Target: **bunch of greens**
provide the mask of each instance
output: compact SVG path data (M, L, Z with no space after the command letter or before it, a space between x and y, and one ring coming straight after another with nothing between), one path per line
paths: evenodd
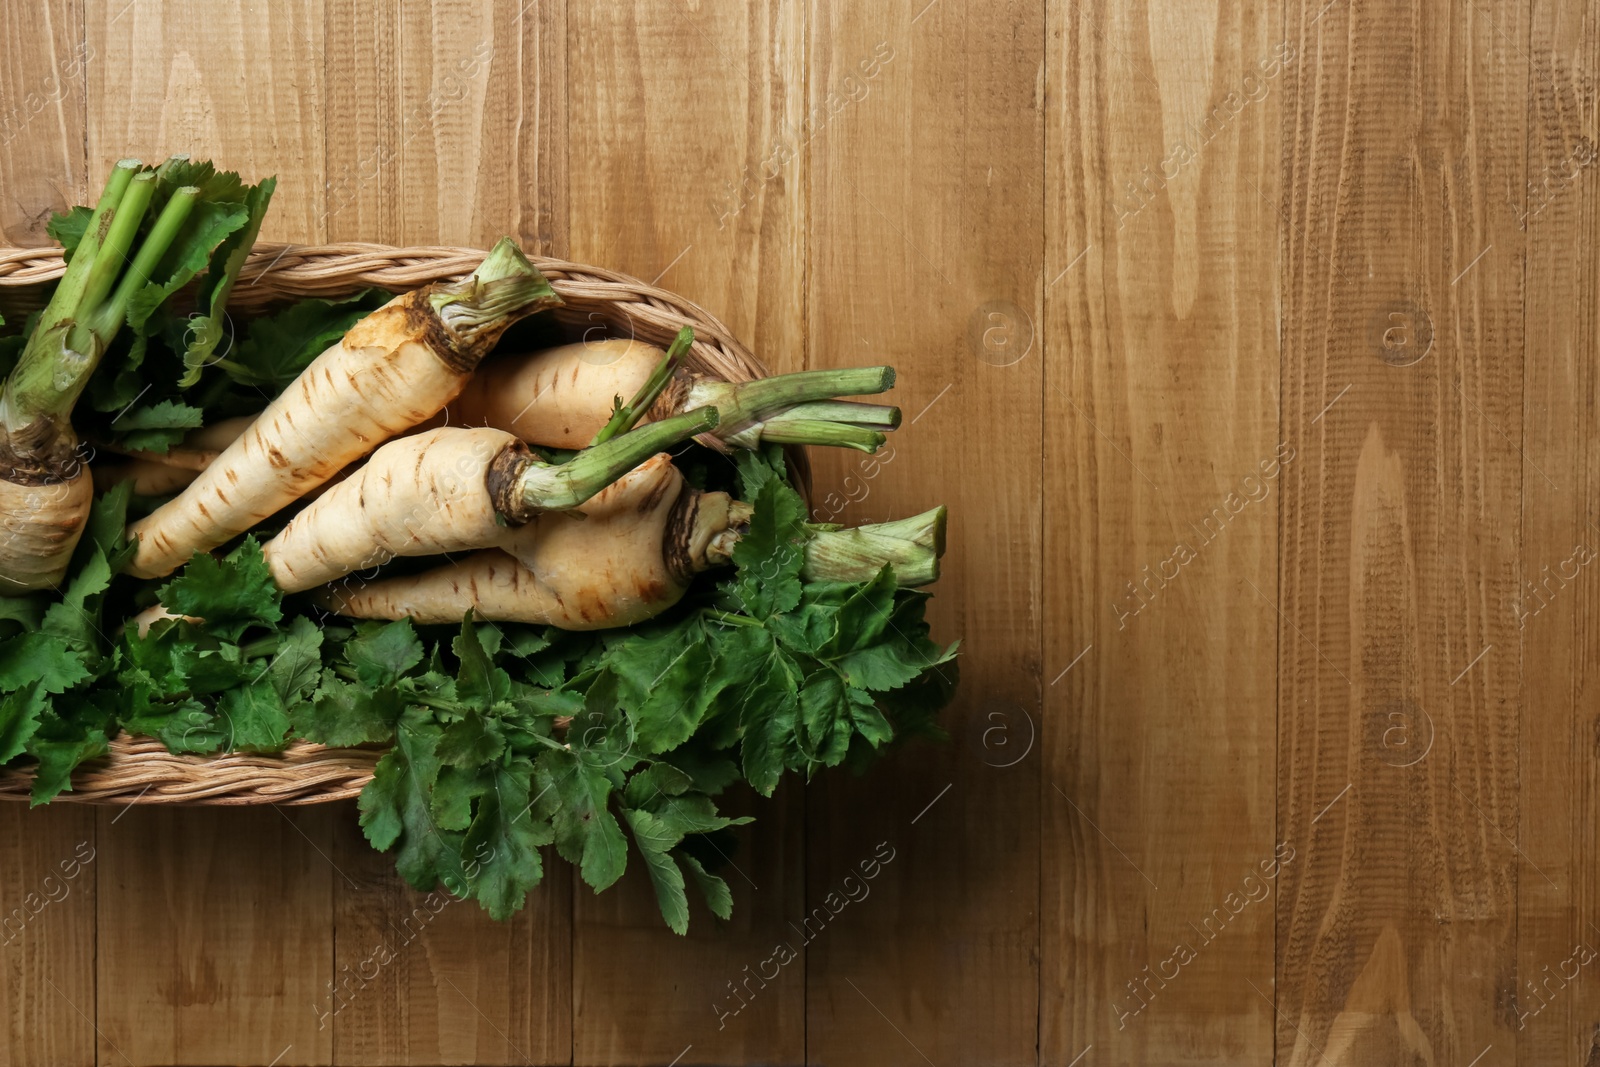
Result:
M388 745L360 799L361 824L375 848L395 851L398 870L411 885L475 898L497 919L511 915L542 876L541 848L550 844L598 892L623 875L632 841L671 929L686 930L690 881L716 916L729 916L732 894L714 870L732 847L727 828L750 821L720 814L715 799L740 779L769 796L783 774L866 761L892 740L938 732L933 720L955 683L954 649L933 644L923 614L927 593L897 589L889 568L865 583L811 582L800 577L804 508L777 449L739 457L740 494L756 506L749 533L735 549L735 568L652 623L621 630L576 633L541 627L463 621L459 628L416 628L408 621L350 625L276 589L253 536L220 557L201 555L164 584L115 576L127 558L125 485L101 496L62 592L0 600L0 761L34 760L36 804L70 788L71 769L104 751L118 730L157 737L173 752L279 751L296 738L333 746ZM119 631L120 620L157 599L175 618ZM339 317L339 306L301 312L307 324Z

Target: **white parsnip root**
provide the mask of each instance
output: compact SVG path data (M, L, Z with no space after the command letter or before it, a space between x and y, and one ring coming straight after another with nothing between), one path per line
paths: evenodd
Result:
M540 462L516 436L496 429L444 427L405 437L380 447L363 467L310 504L262 549L276 583L287 593L304 590L399 556L436 555L479 549L498 543L506 528L526 523L544 513L578 507L632 468L644 457L716 425L716 409L702 409L626 433L559 465Z
M496 547L424 573L372 581L347 580L319 592L318 602L337 613L359 618L390 619L409 617L419 623L455 623L470 609L480 619L550 625L574 631L628 626L658 615L683 598L695 573L727 565L752 516L752 507L723 493L693 490L665 453L653 457L595 496L578 514L549 514L501 533ZM897 522L850 529L827 526L808 527L803 575L812 580L866 581L888 563L903 587L936 581L944 548L945 508Z
M75 474L63 480L28 485L0 478L0 556L8 562L0 575L0 597L54 586L64 575L87 520L94 489L88 469L79 464Z
M389 578L366 584L351 582L328 588L318 599L335 612L361 618L411 618L418 623L456 623L469 608L482 619L550 624L574 631L624 626L655 616L681 599L693 574L727 558L707 557L714 528L726 526L730 502L727 494L689 490L667 454L656 455L595 496L578 514L550 513L503 534L498 547L416 576Z
M547 283L508 238L499 243L469 280L453 285L436 284L401 295L350 329L342 340L318 357L182 494L130 528L139 550L128 571L143 578L171 573L197 552L212 549L269 517L387 439L428 419L456 396L479 361L509 324L518 318L559 302Z

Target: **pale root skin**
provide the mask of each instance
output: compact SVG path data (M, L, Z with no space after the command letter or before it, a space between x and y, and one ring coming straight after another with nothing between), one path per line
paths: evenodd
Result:
M453 425L492 426L513 433L525 441L555 448L583 448L609 421L614 396L627 401L636 394L664 355L664 349L629 339L599 339L525 354L487 359L467 386L447 410L447 419Z
M296 592L333 581L350 572L382 564L395 556L431 555L480 549L497 542L504 532L486 482L493 460L509 448L522 449L518 439L498 429L440 428L395 440L377 449L367 462L300 512L277 536L262 547L276 585L286 592Z
M6 570L0 574L0 595L15 595L57 586L65 575L73 553L85 528L94 492L93 481L86 468L80 465L75 476L63 481L31 487L0 479L0 557Z
M599 493L576 513L547 513L518 528L502 531L499 546L425 573L367 583L348 581L329 588L318 597L327 608L351 617L393 619L409 616L419 623L458 623L469 608L480 619L554 625L572 631L626 626L651 618L675 604L684 595L691 572L705 567L708 546L718 526L727 526L730 502L723 493L698 493L688 501L693 514L679 516L677 553L669 552L668 538L674 527L674 511L684 493L693 493L666 454L657 454ZM679 566L673 566L668 554L679 556Z
M129 459L119 462L96 462L92 467L93 480L97 491L103 492L123 482L130 482L135 495L156 497L171 495L188 486L197 476L196 470L180 466L174 466L151 459Z
M197 552L213 549L274 514L383 441L434 415L459 392L469 373L447 364L418 334L411 306L426 289L398 297L352 328L343 339L319 356L182 494L130 528L139 549L127 572L143 578L166 576Z

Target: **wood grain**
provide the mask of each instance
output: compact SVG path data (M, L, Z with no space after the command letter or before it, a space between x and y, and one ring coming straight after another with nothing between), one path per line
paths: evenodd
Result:
M105 175L117 159L132 156L153 163L176 153L214 159L247 176L279 175L279 185L261 234L261 240L313 242L327 239L316 209L325 171L319 119L322 108L322 72L314 58L323 55L323 12L321 0L296 0L266 8L218 6L195 0L85 0L85 16L90 62L86 138L89 173Z
M1269 1063L1272 1058L1273 903L1278 871L1294 851L1275 852L1274 674L1277 634L1276 524L1284 477L1297 459L1278 429L1278 127L1286 72L1295 61L1274 13L1249 5L1155 1L1091 11L1061 4L1051 12L1046 280L1046 440L1046 781L1041 789L1045 908L1040 1060L1068 1064L1091 1048L1095 1063Z
M930 617L939 640L962 639L961 695L944 720L956 739L950 746L910 745L886 759L871 779L825 774L812 786L808 816L808 1056L816 1062L1032 1064L1037 1055L1038 901L1038 755L1027 752L1027 731L1040 722L1040 576L1041 352L1026 341L1042 318L1043 12L1037 3L942 3L895 8L855 2L819 2L812 32L808 137L812 161L809 352L815 367L885 361L901 369L895 396L907 415L888 463L837 454L817 456L819 484L844 487L853 501L833 521L858 522L950 506L949 544ZM843 903L866 863L888 856L860 902ZM983 746L997 725L1013 739L1013 748Z
M613 266L684 294L722 318L774 372L800 369L803 359L805 242L804 162L796 158L765 180L760 169L799 118L804 98L804 4L783 0L769 5L709 0L701 3L573 5L568 40L571 257ZM647 882L635 859L621 886L598 897L576 880L573 943L574 1062L578 1064L690 1063L804 1063L805 964L792 961L773 982L749 978L789 935L787 924L803 912L801 796L787 787L772 802L728 795L721 804L757 816L723 874L734 893L734 919L722 924L695 903L688 937L680 939L662 926Z
M1528 78L1525 13L1509 7L1459 9L1429 2L1306 6L1290 14L1290 35L1305 58L1289 72L1284 185L1292 205L1284 267L1284 426L1305 443L1285 480L1279 673L1281 833L1299 850L1278 897L1279 1062L1464 1064L1489 1051L1508 1057L1517 1041L1510 994L1517 973L1516 902L1519 886L1541 876L1517 854L1518 634L1507 605L1516 590L1523 490L1523 235L1505 204L1524 188Z
M96 1063L95 1007L96 895L98 850L94 811L62 807L30 812L21 804L0 808L0 859L8 876L0 884L0 1009L6 1022L6 1040L0 1043L0 1064L11 1067L48 1063L71 1067Z
M134 807L123 812L106 808L99 811L96 978L99 1063L156 1064L275 1063L280 1066L331 1063L332 1030L320 1024L318 1009L333 971L330 812L272 807L224 810Z
M570 896L564 870L554 856L546 856L546 879L510 923L493 923L475 902L457 900L444 891L418 893L395 875L393 855L375 853L362 836L354 804L340 804L334 812L336 951L331 989L319 990L319 1015L333 1029L335 1063L385 1065L459 1063L490 1064L561 1063L570 1061Z
M597 899L559 865L510 925L408 889L362 839L350 805L299 811L0 810L0 1065L109 1063L892 1063L1528 1065L1600 1063L1599 638L1600 24L1579 0L1463 5L1437 0L1307 0L1299 4L922 0L893 10L849 0L572 5L565 0L295 0L263 7L182 0L0 0L0 33L16 43L0 76L0 244L40 244L49 211L85 200L116 157L190 151L281 180L264 238L482 244L511 232L529 247L657 279L719 314L774 369L894 362L907 421L882 457L816 454L819 514L856 523L949 503L952 535L933 614L937 636L965 641L952 744L906 748L861 781L839 776L728 805L759 816L733 858L734 922L696 913L688 939L665 932L638 871ZM745 982L781 942L797 950L777 981ZM877 871L863 900L837 904L864 864Z
M7 41L29 42L9 59L0 75L0 192L0 239L12 247L51 243L45 229L51 214L79 202L86 187L84 134L86 87L89 70L96 58L85 37L82 12L77 5L0 4L0 32Z
M561 0L514 4L437 2L395 6L335 0L327 4L326 55L328 105L323 127L330 166L322 210L331 239L487 246L506 233L518 237L530 251L551 255L564 244L566 215L565 108L566 4Z
M0 1012L5 1020L6 1039L0 1042L0 1066L17 1067L44 1062L70 1067L95 1063L94 1001L95 873L78 858L95 856L95 819L93 811L54 810L33 812L10 806L0 812L0 896ZM17 247L49 243L45 228L50 214L78 202L87 187L83 130L88 67L93 61L85 39L81 9L76 6L0 3L0 38L27 43L0 66L0 241Z
M1600 28L1583 4L1543 1L1532 5L1529 54L1527 179L1521 195L1505 206L1526 230L1527 353L1523 369L1522 550L1509 610L1514 618L1522 661L1519 844L1527 859L1517 881L1517 964L1512 999L1518 1063L1590 1063L1600 1060L1600 867L1600 826L1594 748L1600 702L1600 538L1595 505L1600 496L1600 385L1595 354L1600 344L1597 298L1596 224L1600 214L1600 129L1595 74L1600 66Z

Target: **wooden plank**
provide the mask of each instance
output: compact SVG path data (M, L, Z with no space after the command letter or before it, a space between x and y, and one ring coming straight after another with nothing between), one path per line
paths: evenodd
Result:
M329 1063L332 1032L319 1029L314 1006L332 972L331 815L322 810L199 810L129 812L109 831L117 811L100 812L98 997L101 1062L159 1063L270 1062ZM319 241L325 236L314 209L324 177L320 123L323 16L320 0L301 0L266 11L216 8L202 3L92 0L85 9L92 53L86 121L89 170L97 175L128 154L152 161L185 151L253 177L277 173L280 183L262 233L265 240Z
M775 372L799 369L804 359L805 179L801 159L775 159L804 101L804 4L791 0L764 5L708 0L694 4L574 5L569 35L569 157L580 170L571 181L570 258L628 272L696 300L723 320ZM635 855L622 884L598 897L578 883L573 934L574 1063L684 1063L798 1063L804 1060L804 964L790 961L776 980L751 984L747 1008L732 993L788 935L786 922L802 912L802 810L799 789L785 788L773 802L724 797L724 806L756 815L726 875L734 894L734 919L722 925L696 904L688 937L679 938L664 927Z
M0 867L11 874L0 886L0 1012L7 1024L0 1045L0 1065L91 1064L95 1061L94 1010L95 820L92 812L66 805L39 811L8 804L0 813ZM86 46L80 10L23 2L0 3L0 38L31 44L14 50L0 74L0 245L23 246L51 243L44 229L50 215L88 197L82 128L87 71L94 58Z
M319 1026L318 1005L332 971L330 823L324 810L269 807L228 810L137 807L99 810L97 999L100 1062L139 1065L239 1063L289 1065L330 1063L331 1031Z
M1513 993L1518 1063L1593 1063L1600 1055L1600 928L1600 868L1598 864L1600 785L1592 760L1596 707L1600 707L1600 614L1597 610L1600 539L1594 512L1600 485L1600 412L1597 408L1597 309L1600 140L1594 72L1600 68L1600 34L1586 5L1560 0L1540 0L1531 7L1527 186L1508 206L1527 232L1527 351L1538 355L1524 361L1522 552L1516 586L1507 609L1514 617L1522 657L1521 804L1520 846L1536 870L1520 870L1517 885L1517 961Z
M335 1033L334 1063L383 1065L457 1063L491 1064L564 1063L570 1060L570 892L559 862L547 856L547 878L517 915L507 923L492 922L476 903L455 899L442 889L422 894L405 885L394 872L393 855L376 853L361 835L354 804L340 804L335 813L337 950L331 988L319 991L318 1012Z
M181 152L213 160L252 179L276 173L280 181L260 237L265 241L318 242L325 238L315 207L324 178L321 110L323 15L321 0L298 0L269 9L219 8L200 0L86 0L87 43L97 59L90 66L86 141L90 174L102 175L121 157L134 156L152 163Z
M1291 69L1287 88L1283 402L1285 431L1303 443L1285 478L1281 573L1279 803L1284 835L1301 856L1280 878L1277 1036L1280 1062L1466 1064L1487 1053L1503 1063L1518 1040L1508 997L1517 962L1515 903L1518 887L1541 877L1518 852L1518 632L1508 606L1517 590L1522 491L1534 475L1523 466L1524 238L1510 210L1524 189L1528 75L1525 12L1509 5L1467 8L1431 1L1296 6L1288 32L1305 58Z
M4 1041L0 1041L0 1065L20 1067L35 1064L86 1065L95 1063L95 978L94 974L97 838L93 810L65 804L31 812L20 803L0 807L0 859L9 875L0 885L0 1010L6 1022Z
M504 233L514 234L530 252L554 253L565 234L565 3L385 5L338 0L327 7L329 177L323 208L331 239L409 244L455 244L485 248ZM361 836L352 807L343 804L335 815L334 857L344 875L335 882L336 930L335 988L322 994L322 1009L332 1016L335 1062L352 1064L569 1062L571 1054L570 892L562 863L549 856L546 880L511 923L493 923L477 905L411 890L395 875L392 855L375 854Z
M801 132L813 160L807 347L814 367L883 361L900 367L897 400L907 415L889 464L863 465L859 456L819 455L818 479L854 500L835 517L848 523L911 514L941 503L950 506L949 547L930 616L937 638L963 640L961 696L944 720L956 743L908 746L861 779L825 774L810 788L807 915L808 963L808 1057L817 1063L1035 1063L1038 1020L1039 755L1028 752L1026 731L1040 725L1041 582L1040 577L1042 215L1044 10L1038 2L943 2L895 6L831 0L817 3L811 37L810 108ZM868 870L877 874L861 902L839 903ZM983 748L1001 726L1014 747Z
M1045 461L1046 693L1041 1061L1106 1063L1269 1063L1273 1054L1271 994L1276 876L1290 850L1275 856L1276 541L1283 478L1296 459L1278 427L1277 160L1285 74L1295 61L1275 10L1251 4L1152 0L1091 10L1060 4L1051 10L1048 63L1046 413Z
M85 39L81 10L63 5L41 5L23 0L12 0L0 6L0 31L8 41L29 43L16 49L0 74L0 191L0 241L9 246L27 246L51 243L45 229L51 215L88 197L83 136L85 81L95 56Z
M460 244L485 248L504 233L518 237L532 253L550 254L566 242L565 0L537 0L529 4L425 3L405 7L338 0L327 7L328 83L326 220L332 240Z

